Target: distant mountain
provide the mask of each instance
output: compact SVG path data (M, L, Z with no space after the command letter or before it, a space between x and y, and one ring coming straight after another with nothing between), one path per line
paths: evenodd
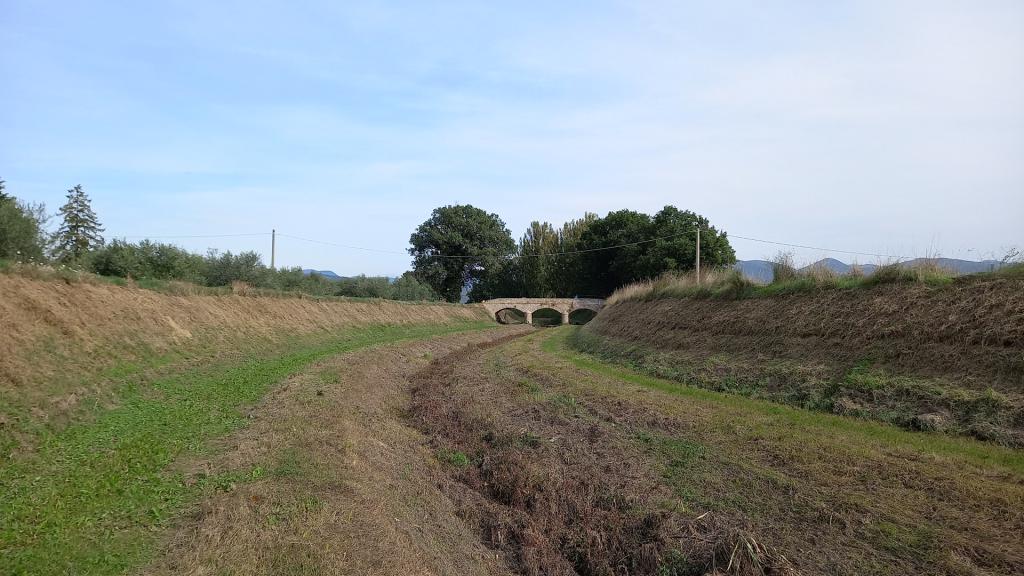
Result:
M764 260L751 260L749 261L739 261L733 266L746 277L754 281L767 283L772 281L773 276L772 263Z
M339 275L334 272L329 270L325 270L303 269L304 275L309 275L315 273L328 279L337 281L340 280L345 280L364 277L362 274L354 277L347 277ZM395 282L400 275L393 276L382 276L390 282ZM375 276L371 278L380 278L380 276Z
M919 258L902 263L905 265L912 266L919 263L931 260L938 264L939 266L950 270L958 274L970 274L995 271L1003 264L999 261L995 260L971 261L947 258L937 258L933 259Z
M995 260L974 261L946 258L918 258L899 263L903 266L913 266L931 261L937 263L940 267L945 268L957 275L971 274L992 271L1000 267L1001 263ZM771 262L763 260L752 260L748 261L739 261L733 266L744 275L752 280L760 282L771 282L773 275ZM818 267L824 267L839 275L845 275L850 273L854 266L832 258L826 258L799 269L803 271ZM874 273L878 266L874 264L857 264L861 272L867 275Z
M826 268L839 275L845 275L851 273L855 265L845 263L833 258L825 258L800 269L800 271L805 271L817 268ZM857 266L863 274L869 275L873 273L877 267L875 264L857 264Z
M333 280L340 280L345 278L339 275L334 272L329 270L325 270L303 269L303 274L308 276L309 275L315 273L328 279Z

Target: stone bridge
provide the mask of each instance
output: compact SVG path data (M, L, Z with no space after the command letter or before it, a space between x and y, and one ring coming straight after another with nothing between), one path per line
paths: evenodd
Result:
M525 323L531 324L533 320L533 313L542 309L551 309L561 313L561 324L568 324L573 313L579 310L589 310L596 313L604 306L606 300L590 298L502 298L482 301L482 304L496 321L500 321L497 314L503 310L510 309L519 311L525 315Z

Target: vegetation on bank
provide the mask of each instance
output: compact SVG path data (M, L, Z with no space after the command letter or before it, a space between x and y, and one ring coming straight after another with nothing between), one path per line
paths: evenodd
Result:
M67 201L59 210L60 221L58 229L51 234L46 229L51 218L42 204L26 204L7 194L0 179L0 270L18 269L27 274L45 275L50 273L71 278L87 272L102 277L128 279L148 287L166 286L182 282L209 288L226 288L239 283L256 290L299 293L320 297L344 297L377 298L406 301L436 301L440 299L436 292L409 272L396 279L361 276L332 280L315 273L306 275L299 267L274 269L266 266L257 252L247 251L239 253L210 251L204 255L191 252L175 245L144 240L134 243L119 238L106 242L102 234L104 230L88 196L80 185L68 190Z
M564 340L573 349L605 362L621 365L642 374L716 392L726 392L814 411L836 414L887 423L908 430L934 432L971 437L1007 446L1024 447L1024 397L987 388L975 389L964 387L951 378L899 375L865 360L837 374L819 363L795 358L766 358L704 350L658 350L640 343L624 341L577 329Z
M642 435L637 439L660 464L678 499L667 504L670 513L682 507L687 517L740 521L745 533L785 554L803 574L1018 574L1024 566L1024 557L1019 542L1024 454L1020 450L939 434L910 432L879 423L795 408L738 395L711 391L643 374L574 350L566 341L574 329L560 329L531 337L530 341L543 338L540 349L565 360L563 366L528 353L503 355L529 367L538 382L557 385L560 392L578 395L581 410L593 421L610 420L615 430L636 430L622 422L637 422L652 429L655 442ZM737 550L730 541L724 552L728 558ZM680 449L670 449L658 444L674 442ZM751 574L767 574L763 564Z
M881 266L868 276L856 270L851 274L841 275L820 266L797 271L788 256L782 255L773 262L774 279L768 283L757 283L735 269L715 268L702 270L699 281L694 271L682 273L667 273L652 279L633 282L618 289L608 299L608 304L629 301L650 301L669 298L691 298L738 299L776 296L820 290L868 288L884 284L915 283L936 287L948 285L960 279L985 277L990 278L1024 278L1024 263L1010 263L996 271L966 276L960 276L931 262L908 266L896 263Z
M264 341L226 354L214 353L215 361L191 365L167 364L154 357L149 364L165 364L153 373L140 373L135 367L144 360L113 369L108 374L120 381L114 407L95 406L92 413L61 430L37 429L37 448L0 465L0 557L4 557L4 570L17 574L117 574L139 564L151 554L157 529L165 526L188 504L209 491L230 490L234 483L263 477L272 465L189 481L169 467L180 455L210 451L209 441L247 423L244 407L258 400L275 383L325 357L370 346L494 326L482 321L439 325L367 326L270 345Z
M645 375L570 349L564 342L574 328L537 332L495 348L471 350L439 360L415 379L412 413L438 451L465 453L469 466L445 466L461 516L480 528L480 536L522 573L609 573L621 565L638 574L1018 574L1024 566L1024 554L1017 545L1024 460L1020 451L963 438L910 432L879 423L801 409L737 395L711 391Z

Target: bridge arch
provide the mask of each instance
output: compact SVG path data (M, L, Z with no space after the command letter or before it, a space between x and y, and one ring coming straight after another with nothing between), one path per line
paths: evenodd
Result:
M569 324L573 324L580 325L585 324L592 320L596 316L597 312L589 308L577 308L569 312Z
M566 315L563 311L550 307L541 307L533 311L531 315L532 324L535 326L557 326L563 324Z
M571 322L574 311L583 310L589 310L596 314L605 304L604 299L564 298L504 298L483 301L482 305L496 321L504 323L501 315L507 316L511 313L502 313L506 310L514 310L525 315L524 323L533 324L533 312L549 309L554 310L560 314L561 318L560 324L567 324ZM583 313L577 312L577 320L583 320Z
M527 315L525 312L514 307L508 307L495 311L494 316L496 321L501 324L525 324Z

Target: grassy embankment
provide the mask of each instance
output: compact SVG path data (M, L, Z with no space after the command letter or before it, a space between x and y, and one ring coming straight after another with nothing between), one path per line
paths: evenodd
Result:
M698 286L691 277L667 278L622 289L594 322L573 336L573 346L606 361L619 363L646 374L713 390L736 393L800 407L882 421L909 429L971 436L1010 446L1024 445L1024 269L1019 265L993 273L953 278L928 269L886 268L870 277L858 278L807 275L764 286L752 285L731 273L714 276Z
M831 435L851 434L863 440L869 440L888 445L906 447L928 454L961 458L971 465L986 467L997 465L1024 476L1024 451L942 434L909 432L892 426L837 415L816 413L812 410L804 410L733 393L707 389L703 386L684 383L671 379L659 378L579 349L577 339L582 329L573 327L570 332L554 333L542 343L542 350L563 358L582 369L678 397L716 404L765 416L780 418L782 426L794 426L810 429L818 428L831 430Z
M447 307L434 308L387 303L319 303L224 296L173 297L110 286L88 286L5 278L2 283L5 329L0 341L4 349L1 423L5 449L0 468L0 548L4 574L118 573L145 560L157 535L187 503L210 491L265 474L268 468L257 467L214 476L190 485L168 467L181 456L208 451L210 441L246 424L245 409L282 379L328 356L370 346L493 326L480 311ZM78 371L48 380L64 365Z
M527 351L525 364L536 372L555 376L537 381L565 388L551 400L562 405L567 394L576 412L598 418L626 402L629 420L616 420L661 467L664 479L679 499L676 505L697 515L703 513L741 519L759 540L777 548L807 573L900 574L966 574L1013 573L1024 568L1019 528L1024 508L1024 451L941 434L910 432L887 425L789 407L737 395L715 392L639 373L574 350L569 342L577 328L549 334L540 349L580 370L573 372ZM643 416L645 408L658 416Z
M339 296L324 294L314 294L298 289L280 289L250 286L242 281L223 286L208 286L189 281L157 278L131 278L101 275L65 266L53 266L42 264L26 264L0 259L0 274L8 274L36 280L58 280L70 283L80 283L138 288L168 295L185 296L218 296L235 295L255 297L288 298L297 298L331 302L378 301L382 298L351 296ZM436 300L401 300L410 304L441 305L458 305Z
M992 272L960 276L938 266L925 263L912 267L890 264L881 266L870 275L859 273L839 275L825 268L815 268L799 271L786 264L774 266L776 277L771 283L754 282L734 269L712 269L702 273L699 281L694 273L669 274L627 285L619 289L607 299L607 304L630 301L651 301L668 298L692 298L737 299L767 297L835 289L867 289L886 284L918 284L934 287L940 287L959 282L999 279L1024 279L1024 264L1011 264Z

